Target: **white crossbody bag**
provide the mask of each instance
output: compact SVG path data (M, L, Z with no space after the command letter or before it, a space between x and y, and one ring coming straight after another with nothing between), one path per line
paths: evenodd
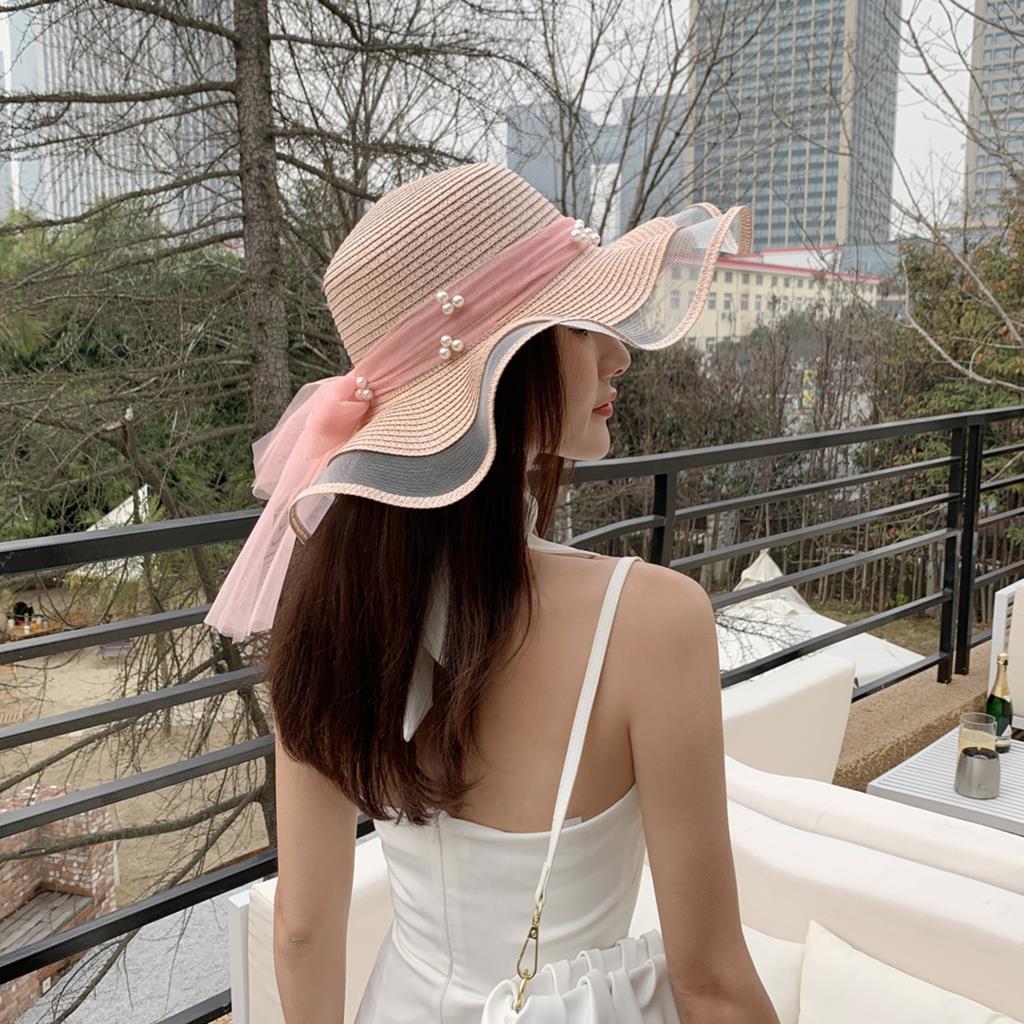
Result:
M611 948L582 950L571 959L545 963L538 971L541 917L547 884L576 776L617 603L626 575L636 557L625 557L616 563L604 598L573 724L555 804L548 850L535 893L535 908L516 965L516 977L502 980L487 997L480 1024L680 1024L670 984L661 933L653 928L638 937L621 937Z

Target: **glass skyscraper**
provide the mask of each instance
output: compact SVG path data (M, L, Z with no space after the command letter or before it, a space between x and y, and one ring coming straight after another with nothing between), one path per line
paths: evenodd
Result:
M1003 190L1012 187L1024 192L1024 0L976 0L974 33L971 57L972 69L966 156L966 197L971 221L983 224L993 219Z
M176 227L195 226L223 211L230 182L212 175L203 182L174 183L221 164L235 147L232 121L211 108L170 100L140 104L116 102L76 108L74 117L35 136L17 126L26 117L13 106L0 107L0 220L14 208L57 219L77 217L98 200L147 190L156 199L161 220ZM58 16L27 9L0 16L0 88L7 94L58 94L75 90L88 94L120 94L177 84L204 77L217 80L233 77L226 42L197 33L177 33L143 15L121 14L83 4L71 14ZM101 46L114 29L95 27L92 18L117 19L119 50L106 59ZM227 9L226 0L195 0L192 13L212 21ZM45 144L58 137L70 140L57 146ZM140 69L137 81L131 77L135 66ZM27 116L41 118L41 110Z
M696 72L693 77L699 124L692 150L694 199L723 203L745 202L753 208L755 249L885 241L889 233L899 47L899 0L781 0L768 4L749 0L694 0Z

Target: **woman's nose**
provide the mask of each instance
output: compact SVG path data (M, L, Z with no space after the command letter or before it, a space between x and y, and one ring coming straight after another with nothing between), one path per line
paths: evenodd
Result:
M631 357L626 346L614 338L616 349L611 355L609 364L610 366L609 377L613 378L624 374L630 365L631 361Z

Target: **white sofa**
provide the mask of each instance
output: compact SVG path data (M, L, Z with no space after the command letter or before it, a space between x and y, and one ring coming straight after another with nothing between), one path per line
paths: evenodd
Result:
M232 1024L285 1024L276 983L273 952L273 902L277 877L252 884L247 891L232 895L228 902L231 957ZM373 833L357 841L347 944L345 1024L352 1021L379 947L393 918L386 864L379 839Z
M730 829L744 929L752 958L784 1024L797 1024L805 938L812 920L876 960L1016 1018L1024 1019L1024 992L1015 981L1024 957L1024 838L831 785L846 728L855 668L850 660L816 653L722 691ZM283 1024L274 978L272 941L274 878L232 897L232 993L235 1024ZM365 981L392 919L387 871L379 843L372 835L358 843L349 933L345 1023L353 1019ZM652 879L646 864L631 933L658 926Z
M1020 964L1024 963L1024 889L1019 878L1024 857L1024 838L815 781L767 774L728 758L729 821L743 923L751 956L784 1024L797 1024L804 938L812 919L876 961L1024 1021L1024 990L1019 983ZM235 1024L283 1024L274 979L272 943L274 879L249 889L247 928L238 916L232 923L239 969L232 982ZM352 1021L368 972L392 918L387 874L379 842L371 836L358 844L349 940L345 1022ZM634 935L658 924L652 878L646 865L631 931Z

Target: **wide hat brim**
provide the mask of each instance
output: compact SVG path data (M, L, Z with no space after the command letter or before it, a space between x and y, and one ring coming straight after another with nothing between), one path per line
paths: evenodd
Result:
M350 493L398 506L429 508L452 504L473 490L489 469L495 453L494 399L502 371L519 348L537 334L556 323L577 323L608 334L637 349L658 350L684 339L704 309L719 253L746 254L750 249L750 216L747 207L735 207L723 213L710 204L697 204L675 215L651 219L607 245L588 247L521 306L492 327L481 340L456 358L375 399L371 416L339 449L297 500L291 520L302 540L312 533L336 493Z

